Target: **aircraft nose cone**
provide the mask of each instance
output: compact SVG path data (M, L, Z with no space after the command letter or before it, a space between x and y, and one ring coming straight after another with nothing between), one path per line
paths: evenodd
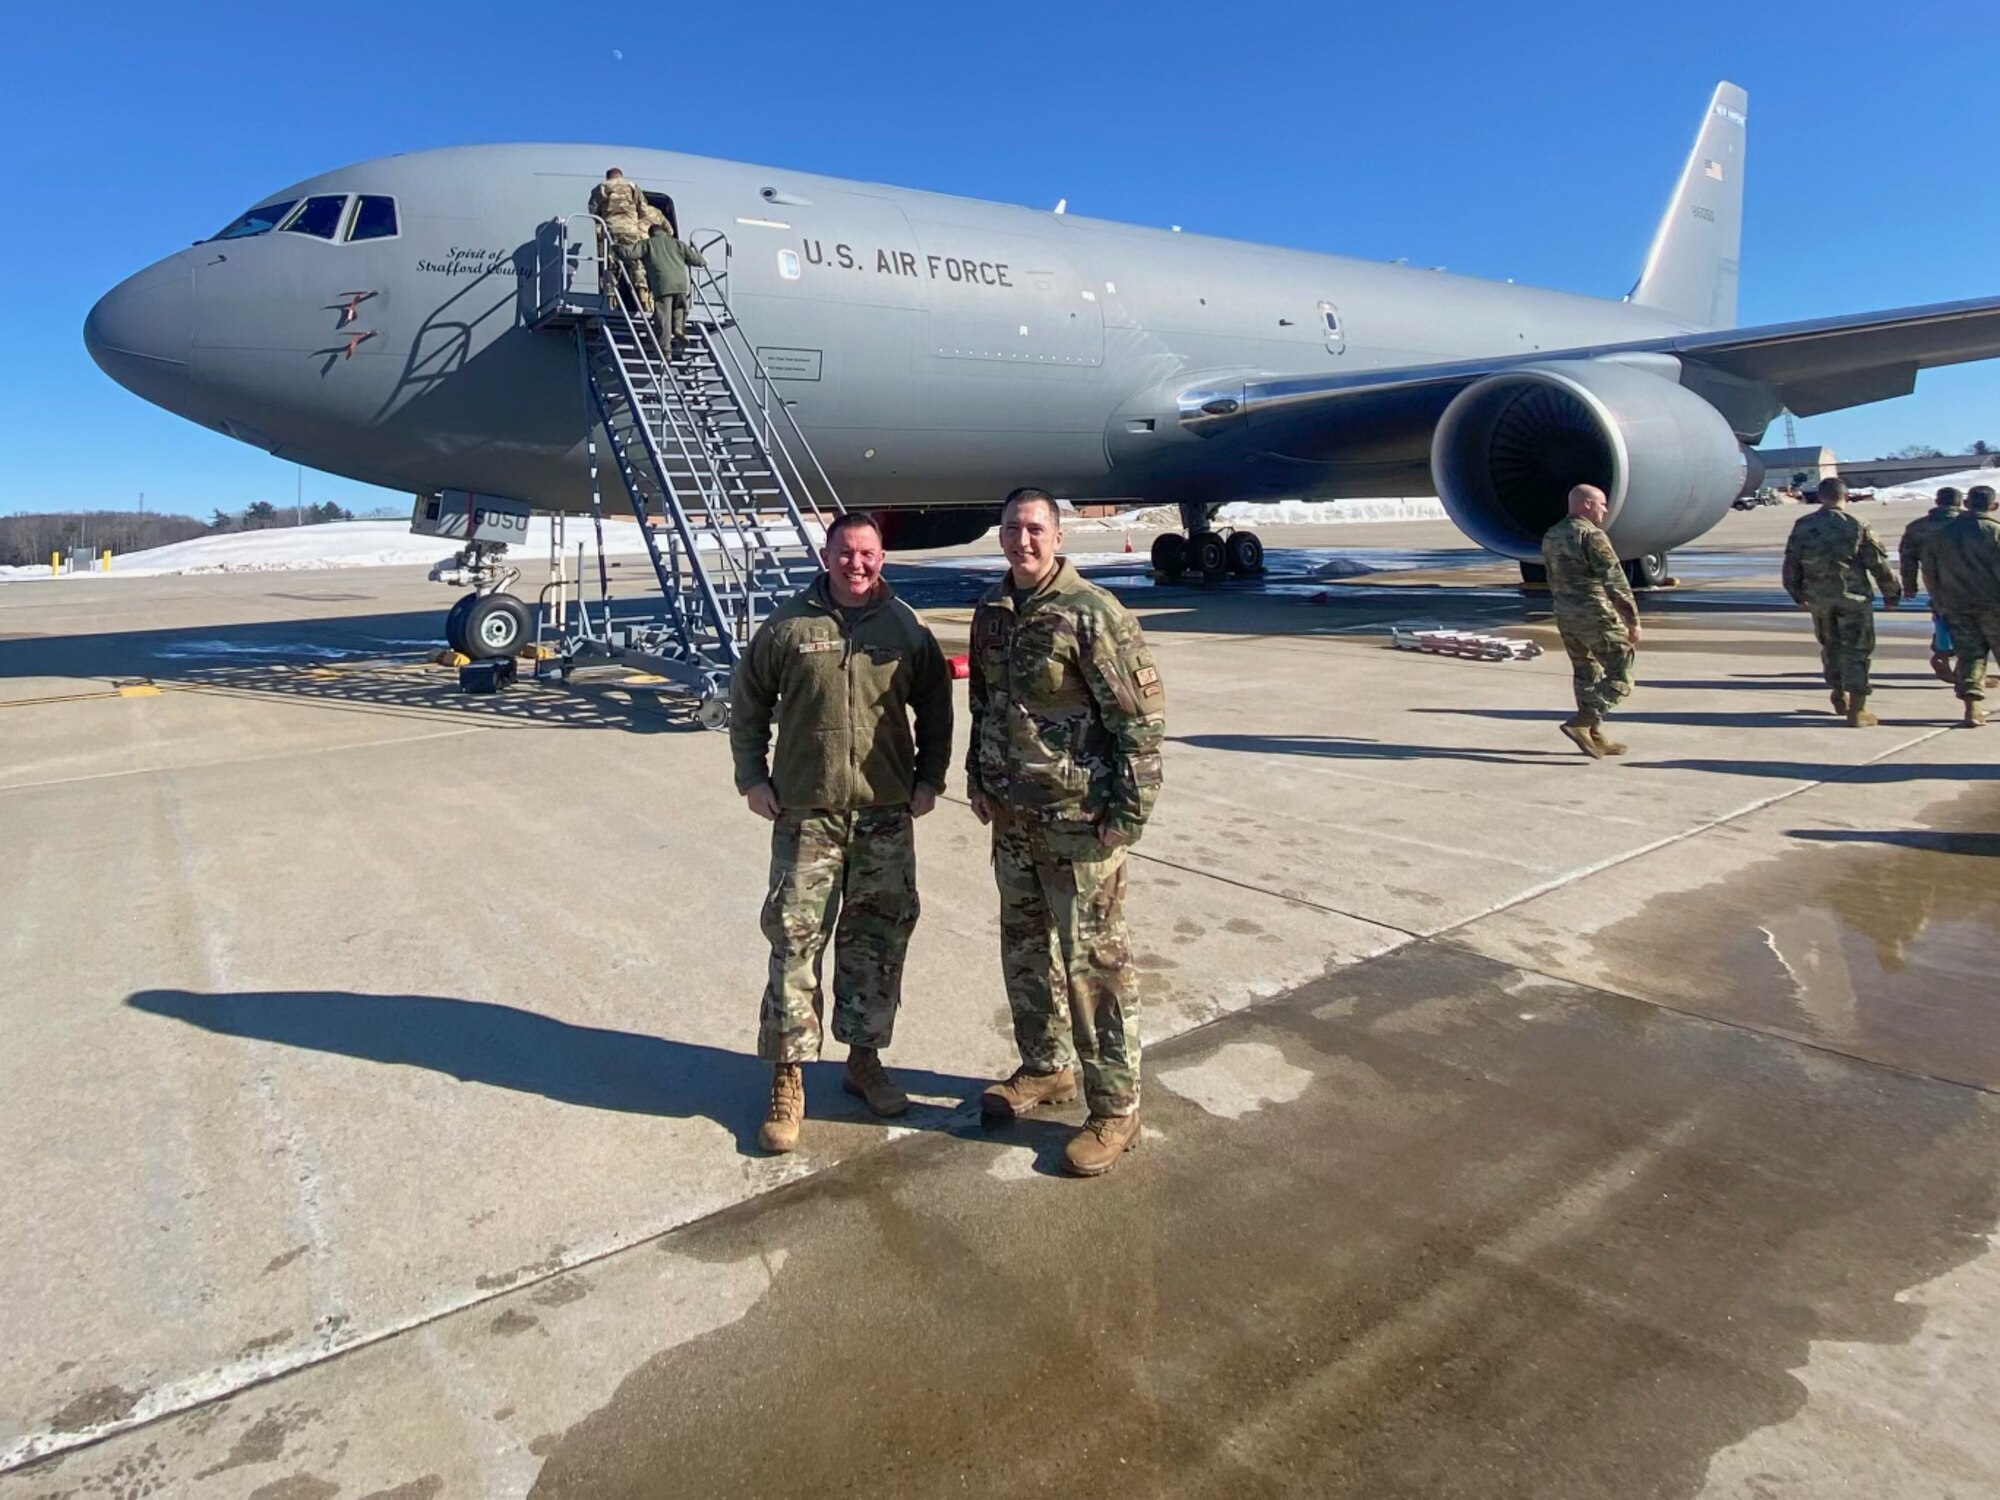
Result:
M194 313L192 270L182 257L174 257L141 271L113 288L89 311L84 328L85 344L93 359L112 378L143 397L167 404L163 394L184 387L189 369Z

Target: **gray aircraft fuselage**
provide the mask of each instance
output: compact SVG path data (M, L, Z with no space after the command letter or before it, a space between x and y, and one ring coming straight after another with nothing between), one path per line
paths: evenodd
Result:
M592 418L569 336L529 329L538 225L580 211L609 165L673 202L681 231L726 272L731 303L850 507L989 505L1014 484L1035 483L1074 499L1222 500L1432 493L1427 424L1337 433L1316 453L1273 456L1248 431L1202 437L1177 421L1176 397L1189 386L1250 376L1344 375L1667 337L1695 327L1656 309L1354 259L1286 250L666 152L597 146L523 145L443 149L384 158L312 177L262 202L325 194L386 194L397 202L396 236L344 244L288 231L204 242L171 255L107 293L86 326L92 352L114 377L151 401L292 461L405 492L466 488L572 512L588 505L584 443Z

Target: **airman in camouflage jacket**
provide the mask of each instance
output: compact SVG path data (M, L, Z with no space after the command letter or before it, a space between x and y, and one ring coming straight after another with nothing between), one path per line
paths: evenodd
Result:
M1164 735L1164 691L1137 622L1113 596L1085 580L1062 558L1046 580L1018 605L1007 577L988 591L975 610L971 640L969 790L982 793L1012 813L1039 823L1075 823L1100 826L1127 843L1137 840L1156 800L1162 778L1160 746Z
M1787 542L1782 569L1782 585L1797 604L1814 611L1849 604L1869 607L1873 600L1871 578L1890 606L1900 602L1901 592L1897 578L1888 565L1886 551L1869 526L1842 506L1825 505L1797 521Z
M1926 550L1944 525L1962 515L1963 511L1955 495L1950 504L1939 503L1924 515L1912 520L1906 527L1899 542L1898 559L1903 595L1915 596L1922 582L1922 560Z

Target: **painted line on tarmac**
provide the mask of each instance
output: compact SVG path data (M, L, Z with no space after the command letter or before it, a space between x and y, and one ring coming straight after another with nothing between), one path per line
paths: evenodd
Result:
M170 774L272 762L333 753L411 744L484 732L493 726L478 723L425 734L391 737L349 744L311 747L267 754L185 764L133 768L0 786L0 796L9 793L129 777Z
M1749 803L1697 825L1581 867L1491 905L1482 910L1417 935L1427 939L1443 938L1481 921L1608 870L1697 837L1809 791L1841 781L1848 776L1916 748L1940 736L1953 733L1958 726L1940 726L1867 759L1841 769L1839 773L1801 783Z

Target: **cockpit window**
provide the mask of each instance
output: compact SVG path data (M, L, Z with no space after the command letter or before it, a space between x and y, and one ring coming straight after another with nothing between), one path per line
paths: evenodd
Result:
M338 231L347 201L346 195L310 196L294 217L283 226L285 232L305 234L327 240L334 239Z
M291 211L299 200L286 200L252 209L212 238L219 241L254 236L272 231Z
M394 198L383 196L363 195L347 237L351 241L357 241L393 237L398 234L397 208Z

